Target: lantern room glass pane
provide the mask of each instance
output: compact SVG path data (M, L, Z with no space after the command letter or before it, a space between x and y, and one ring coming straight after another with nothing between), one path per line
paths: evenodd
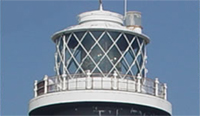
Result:
M107 59L109 58L104 57L102 61L99 65L100 68L102 72L107 73L111 70L112 66L109 60Z
M133 60L134 62L134 57L135 56L131 55L131 50L130 50L124 55L126 56L124 56L128 63L131 64L132 64Z
M139 36L138 39L140 43L141 45L144 40L141 38Z
M64 37L60 37L58 43L59 47L59 51L62 51L63 47L63 39L62 38Z
M72 59L70 63L68 68L70 73L73 74L74 74L77 69L78 66L73 59Z
M135 41L133 40L135 36L136 35L126 34L126 35L127 39L128 37L129 42Z
M134 75L137 75L139 71L139 67L138 69L136 62L134 66L133 64L133 67L131 69Z
M95 66L95 64L94 64L89 56L87 56L83 62L82 67L84 71L89 70L93 70Z
M131 34L129 34L122 32L118 32L103 30L88 30L86 31L74 32L67 34L65 34L66 40L65 39L66 44L65 49L65 64L61 61L63 56L59 55L63 53L63 36L56 40L56 44L58 45L58 49L60 53L57 58L57 62L61 64L59 65L60 73L61 75L63 72L63 65L67 65L66 66L68 71L65 72L72 74L77 73L82 73L87 70L89 70L93 73L110 73L111 76L114 71L117 71L122 78L124 73L125 74L132 75L137 75L140 71L144 76L144 69L140 69L144 63L143 58L145 54L145 41L141 38ZM141 48L141 52L137 52L140 50Z
M83 36L86 32L85 31L81 31L79 32L75 32L76 37L80 40L81 40Z
M128 44L124 36L122 35L117 42L117 45L121 51L125 51L128 46Z
M108 32L112 38L114 40L115 40L120 36L120 32L108 31Z
M68 44L69 48L70 48L74 49L78 44L78 42L73 34L72 34L70 38L68 38L68 36L66 41L69 41ZM68 40L68 39L69 39L70 40Z
M103 31L91 31L92 35L94 36L97 41L101 35L102 35Z
M113 67L115 65L121 56L120 52L118 50L114 45L109 52L108 55L110 62L111 62L113 63ZM119 62L116 66L117 69L120 73L121 71L121 66Z
M95 62L96 63L98 63L103 55L105 54L103 52L98 45L96 45L92 50L90 53L90 55Z
M143 59L141 53L137 58L138 64L139 62L140 67L142 67Z
M132 45L133 51L134 49L135 54L137 54L139 49L139 45L137 41L138 38L136 38L133 43Z
M104 50L106 52L110 47L113 43L112 44L111 38L108 38L110 37L106 34L105 33L99 42L101 46Z
M91 35L88 33L87 34L83 40L82 43L83 46L88 52L94 44L95 42Z

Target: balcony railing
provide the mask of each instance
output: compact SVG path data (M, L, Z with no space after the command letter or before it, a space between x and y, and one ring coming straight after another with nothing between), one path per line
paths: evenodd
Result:
M166 100L167 98L167 87L165 83L164 84L159 82L157 77L155 80L148 78L142 78L141 76L131 77L132 80L129 79L131 75L127 75L126 78L122 79L123 78L119 78L114 74L108 77L102 77L101 75L95 74L92 75L88 74L87 75L79 74L80 75L73 76L77 78L70 79L66 76L57 76L51 77L45 76L43 80L39 81L35 81L34 88L34 96L37 97L41 95L50 93L63 91L82 90L105 90L122 91L139 93L146 94L158 97Z

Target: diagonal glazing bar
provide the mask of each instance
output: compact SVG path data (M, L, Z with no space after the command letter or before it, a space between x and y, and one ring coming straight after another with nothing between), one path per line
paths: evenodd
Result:
M131 68L135 63L137 59L137 58L139 55L141 51L141 47L140 46L137 54L134 60L129 69L130 71L131 69Z
M122 32L115 41L113 40L112 36L108 33L108 35L111 39L112 37L111 41L112 40L114 46L115 44L115 46L121 55L121 56L115 64L109 73L111 73L111 72L115 67L116 69L117 64L121 62L121 58L122 60L124 56L125 55L129 48L127 47L125 51L124 52L123 54L120 49L116 43L123 34ZM115 70L118 72L119 75L121 73L117 70ZM129 45L131 45L130 43ZM133 39L133 41L134 41L134 40ZM121 75L120 76L121 78Z
M76 40L77 40L78 44L74 49L73 54L70 50L69 52L71 55L71 59L73 59L75 62L78 67L77 67L75 74L77 73L78 69L79 66L80 68L80 66L77 60L74 56L74 54L77 50L79 47L80 44L81 46L81 43L87 34L87 32L85 32L85 33L81 40L79 42L79 40L74 33L72 33ZM81 68L79 69L83 72L85 71ZM73 75L72 79L73 78L77 75ZM69 49L69 48L67 45L68 49ZM70 60L70 61L71 61L72 60Z
M69 42L72 36L72 35L71 33L67 39L67 42L66 39L64 43L65 47L69 53L70 57L69 55L69 58L73 57L70 55L70 49L67 45ZM68 77L71 78L72 78L69 71L68 71L67 67L70 66L71 59L67 60L67 63L65 64L66 66L65 65L65 70L67 73L68 75L69 73ZM66 56L66 53L65 54Z
M101 74L105 77L105 76L104 72L100 69L99 65L101 61L102 61L106 54L104 50L99 43L99 42L101 39L106 33L106 31L104 31L102 37L101 35L97 41L95 39L94 35L90 32L89 34L90 34L93 40L95 41L97 42L95 42L95 46L98 46L100 49L104 54L98 62L97 64L95 61L94 65L95 63L95 66L91 72L92 74L94 72L96 68L100 71ZM91 50L92 50L92 49L91 48Z
M95 65L96 63L90 55L90 54L98 42L99 42L100 38L102 38L105 33L104 31L100 36L91 47L89 51L87 52L86 50L87 55L84 57L82 61L83 61L82 63L81 61L81 66L87 57L89 57ZM94 39L93 37L92 39ZM91 32L90 31L90 33L91 33ZM99 68L99 70L100 70L100 69Z
M104 58L106 57L108 59L114 69L115 68L117 70L113 63L108 55L108 53L113 47L116 42L115 41L114 43L112 38L110 38L113 43L106 52L104 50L99 43L97 43L100 48L104 53L104 54L100 60L97 64L96 66L100 66L99 65ZM120 37L115 40L118 41L118 40ZM110 74L108 73L106 76L107 76ZM108 34L107 30L106 33L107 34Z
M73 34L75 38L78 42L78 44L75 48L74 53L73 51L73 55L78 48L79 48L82 43L82 42L88 33L87 31L86 31L83 36L79 41L79 39L74 32ZM82 67L81 67L80 63L76 64L78 65L78 67L76 71L75 72L76 75L77 73L80 69L83 73L84 71ZM74 56L73 60L74 59L78 62ZM75 76L75 75L74 74L74 76Z
M128 43L129 43L128 47L129 51L131 47L132 49L132 45L134 41L135 42L137 37L134 36L131 40L130 44L129 41L125 33L124 35L125 39L127 42ZM124 56L126 55L124 53L123 59L124 59L126 64L128 65L128 69L131 68L132 68L129 64L127 60ZM129 72L130 71L131 75L135 75L134 74L131 70L128 70L127 71L124 76L123 78L125 78L126 74L127 76ZM132 57L132 59L136 58L134 57L136 56ZM126 54L128 52L127 50Z
M95 42L93 46L92 46L88 52L87 51L84 46L80 43L80 45L86 53L86 55L83 59L81 63L81 65L82 65L86 58L89 57L94 64L96 64L92 57L91 58L90 54L92 50L96 45L97 43L98 45L98 42L100 39L105 33L104 31L96 42L95 40ZM99 67L97 67L99 71L100 70L101 71ZM89 30L88 32L90 32ZM102 71L101 73L103 73ZM93 37L93 39L94 39L94 38Z

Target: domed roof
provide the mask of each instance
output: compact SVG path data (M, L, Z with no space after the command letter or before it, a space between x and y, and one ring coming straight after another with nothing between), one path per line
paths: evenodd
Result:
M73 26L69 27L57 32L52 36L52 40L54 40L60 36L64 33L68 33L73 31L88 30L95 29L100 30L98 29L108 30L121 31L134 34L143 37L149 44L149 37L145 35L142 33L138 33L134 31L129 29L125 26L124 25L124 17L120 14L108 11L100 10L93 10L95 11L90 11L82 13L77 16L78 18L78 23L80 24Z
M108 22L116 23L122 25L123 25L123 16L117 13L112 12L108 11L100 10L94 10L96 11L91 11L82 13L78 15L78 20L79 24L86 23L94 23L92 22L96 21L103 22L101 21Z

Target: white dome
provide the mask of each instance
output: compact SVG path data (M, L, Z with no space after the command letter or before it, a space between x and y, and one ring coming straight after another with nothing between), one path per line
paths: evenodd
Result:
M79 24L86 23L102 22L106 22L115 23L121 25L123 25L123 16L117 13L112 12L108 11L100 10L95 10L97 11L92 11L81 13L83 14L78 15L78 22Z

